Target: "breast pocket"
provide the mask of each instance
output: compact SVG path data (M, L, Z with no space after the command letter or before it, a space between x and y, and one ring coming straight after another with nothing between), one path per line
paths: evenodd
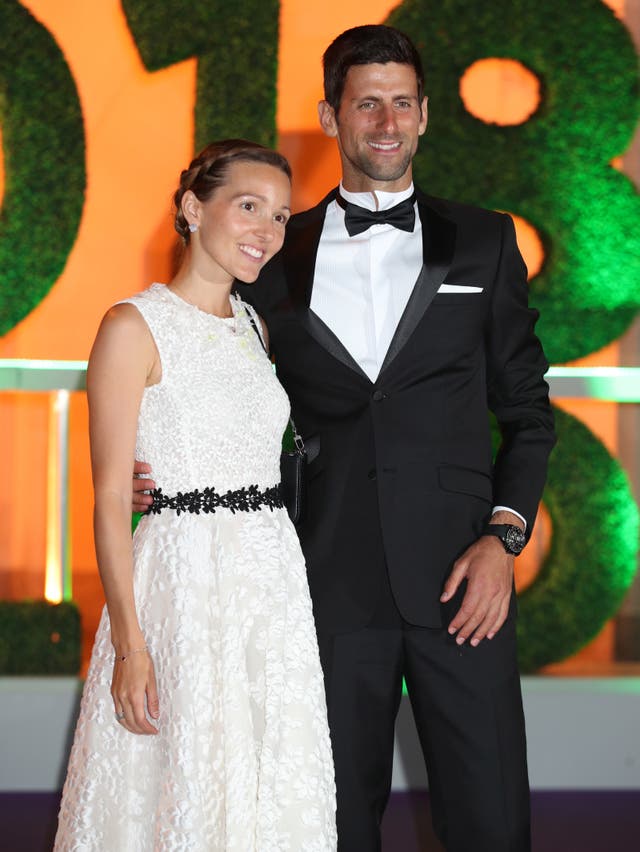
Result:
M486 303L486 299L483 293L459 293L437 292L432 302L432 306L442 305L446 305L462 307L474 307L481 311Z

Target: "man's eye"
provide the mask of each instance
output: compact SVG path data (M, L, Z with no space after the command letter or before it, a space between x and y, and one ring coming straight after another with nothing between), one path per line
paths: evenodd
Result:
M409 101L403 100L401 101L396 102L396 106L397 106L403 109L406 109L411 107L411 103Z
M249 211L253 211L255 208L254 202L248 201L243 201L241 205L242 208Z
M286 215L282 214L276 214L274 218L279 223L285 225L287 224L288 218Z

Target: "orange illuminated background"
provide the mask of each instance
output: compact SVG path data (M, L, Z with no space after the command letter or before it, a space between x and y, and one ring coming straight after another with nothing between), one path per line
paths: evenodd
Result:
M177 177L192 155L195 59L152 74L143 68L118 0L89 3L84 0L23 0L23 5L51 32L65 55L77 85L85 122L88 183L84 210L77 239L63 273L44 301L21 323L0 340L0 358L86 359L100 318L109 305L156 280L168 281L173 237L170 201ZM320 16L312 12L306 0L281 0L277 123L281 150L290 158L294 172L294 209L310 207L338 181L339 163L334 143L322 136L317 127L316 103L322 97L320 56L336 34L355 24L383 22L396 3L385 0L325 0ZM0 598L42 597L44 583L47 421L49 404L44 394L4 393L0 395L0 463L6 472L0 492ZM91 527L92 496L88 458L86 398L81 394L72 394L70 483L74 597L82 607L86 649L90 646L102 601L94 555ZM470 69L461 83L461 93L469 110L487 120L513 124L524 120L535 108L538 99L537 80L516 62L488 60ZM617 448L617 406L603 403L561 401L562 406L584 420L615 455ZM518 239L532 274L541 263L539 240L526 222L517 221ZM519 568L519 584L530 582L550 534L548 522L542 523L529 557ZM611 631L606 629L584 654L600 659L611 658ZM581 363L616 365L619 357L615 343ZM625 0L605 0L621 17L625 14Z

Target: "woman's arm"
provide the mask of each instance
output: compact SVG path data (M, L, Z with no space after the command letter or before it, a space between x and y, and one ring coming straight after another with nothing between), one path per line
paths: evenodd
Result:
M111 636L115 654L127 658L115 662L112 689L116 714L125 714L122 724L134 733L156 733L156 728L150 724L145 715L145 694L150 715L157 719L158 705L153 666L148 653L142 652L126 655L145 647L145 641L134 604L130 507L131 503L131 484L139 408L145 386L157 382L160 377L159 357L151 334L141 315L132 305L122 304L114 307L107 313L99 329L90 357L87 376L92 475L95 495L94 530L97 559L111 625Z

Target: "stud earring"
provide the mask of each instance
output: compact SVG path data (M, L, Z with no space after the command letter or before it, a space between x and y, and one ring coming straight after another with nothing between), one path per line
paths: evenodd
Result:
M195 223L189 223L188 227L190 232L193 233L195 233L198 229L198 225Z

